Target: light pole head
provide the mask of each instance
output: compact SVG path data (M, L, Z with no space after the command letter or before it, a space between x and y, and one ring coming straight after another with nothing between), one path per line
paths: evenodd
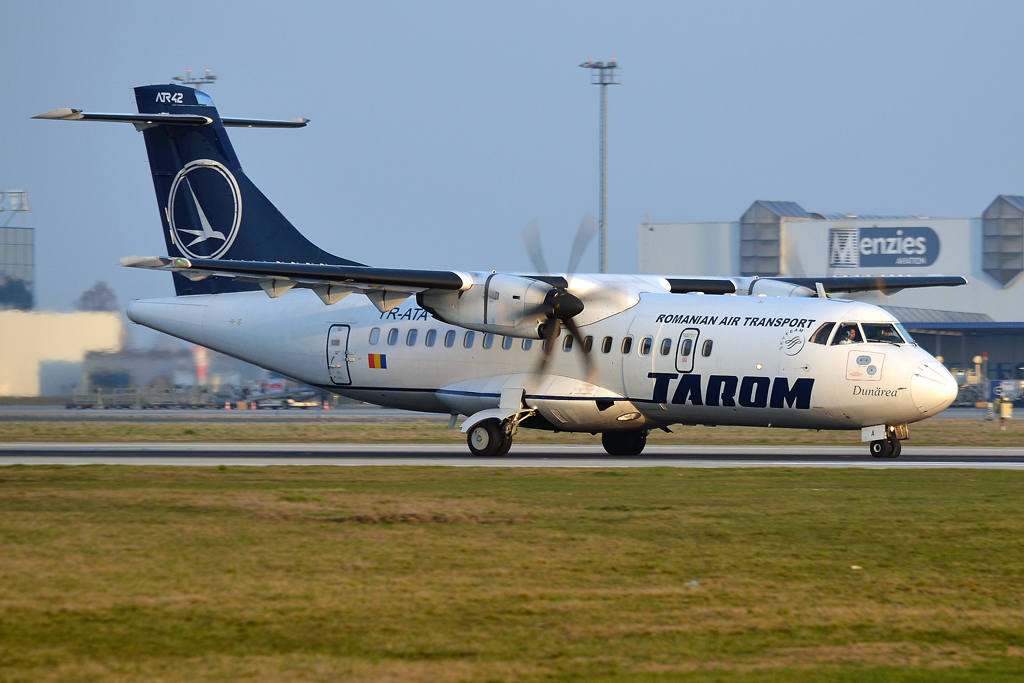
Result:
M614 56L609 62L595 62L591 58L578 66L585 68L592 69L591 78L592 84L599 85L615 85L621 83L621 75L619 66Z

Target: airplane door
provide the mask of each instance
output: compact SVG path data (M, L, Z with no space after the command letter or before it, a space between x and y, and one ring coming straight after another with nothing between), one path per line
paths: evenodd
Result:
M692 372L694 363L694 357L697 352L697 341L700 333L698 329L692 328L687 328L681 334L677 348L676 363L676 369L681 373L687 373Z
M331 325L327 342L327 361L330 378L335 385L351 385L349 366L352 358L348 351L348 345L350 325Z

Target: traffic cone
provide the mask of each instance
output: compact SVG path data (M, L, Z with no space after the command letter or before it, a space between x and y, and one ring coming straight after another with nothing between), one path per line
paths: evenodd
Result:
M224 409L227 410L232 410L231 402L229 400L225 402Z

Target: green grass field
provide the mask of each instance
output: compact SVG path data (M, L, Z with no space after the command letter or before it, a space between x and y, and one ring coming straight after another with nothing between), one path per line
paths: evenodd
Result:
M998 681L1024 680L1024 474L1010 471L927 470L521 470L445 468L27 467L0 467L0 681Z
M74 441L79 442L259 442L440 443L465 444L465 437L457 430L447 430L445 420L414 422L348 422L336 421L289 423L255 421L221 422L65 421L57 419L50 421L20 422L0 422L0 442ZM648 444L727 444L860 445L860 431L823 431L737 427L677 426L670 435L656 430L649 437ZM999 421L944 418L927 420L911 425L911 440L904 445L985 446L1024 446L1024 420L1009 420L1005 431L1000 430ZM600 445L600 438L589 434L554 433L545 431L522 429L516 437L516 443L583 444Z

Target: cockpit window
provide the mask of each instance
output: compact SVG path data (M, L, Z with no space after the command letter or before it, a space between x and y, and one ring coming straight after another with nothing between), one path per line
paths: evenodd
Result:
M858 343L863 341L857 326L855 323L846 323L839 326L831 345L851 344Z
M895 323L895 326L900 334L905 339L907 343L912 344L916 344L913 338L907 330L899 323Z
M826 322L821 325L814 333L811 337L810 342L826 346L829 336L835 325L835 322Z
M862 326L866 341L871 342L901 344L906 342L893 324L889 323L863 323Z

